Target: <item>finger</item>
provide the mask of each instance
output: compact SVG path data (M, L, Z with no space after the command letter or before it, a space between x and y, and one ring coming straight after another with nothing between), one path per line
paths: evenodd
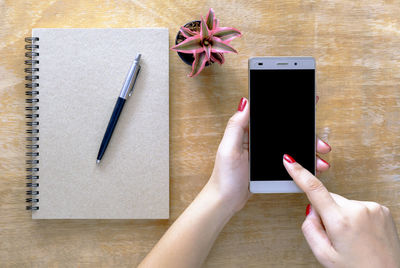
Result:
M317 259L322 263L326 263L329 256L332 256L334 249L322 223L321 219L316 211L311 206L310 211L302 225L302 230L306 240Z
M319 96L316 96L316 104L317 104L319 100Z
M309 205L306 208L306 216L308 216L312 211L312 214L315 214L318 218L324 230L326 230L326 229L322 220L320 216L316 210L314 209L313 208L311 204L307 204Z
M316 168L319 173L326 171L330 168L330 164L324 160L322 159L317 155L316 157L317 159L316 163L317 162Z
M247 135L249 120L250 113L248 101L246 98L242 98L238 106L238 110L230 119L227 125L222 142L228 148L232 148L241 150L243 149L244 135Z
M246 128L243 139L243 149L248 151L249 149L249 130L250 129Z
M329 153L331 150L331 149L330 145L319 138L317 138L317 152L323 154Z
M298 186L301 189L305 192L312 205L323 219L329 215L335 216L337 213L337 205L328 191L322 183L322 182L312 175L309 171L305 169L299 164L290 156L285 154L283 161L285 167L289 174Z

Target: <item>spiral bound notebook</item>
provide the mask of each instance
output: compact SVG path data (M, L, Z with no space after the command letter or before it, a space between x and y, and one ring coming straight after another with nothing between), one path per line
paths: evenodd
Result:
M160 219L169 217L169 56L168 29L32 29L32 37L27 37L26 54L27 105L26 110L28 140L27 151L27 188L27 209L32 211L32 219ZM133 95L127 100L109 145L100 165L96 165L96 156L116 101L130 67L137 53L142 53L141 71L136 83Z

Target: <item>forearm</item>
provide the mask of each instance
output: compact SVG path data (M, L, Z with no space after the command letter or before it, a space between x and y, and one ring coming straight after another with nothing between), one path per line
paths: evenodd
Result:
M218 235L234 213L222 200L212 187L206 185L196 198L190 205L174 223L143 261L139 267L200 267L204 261Z

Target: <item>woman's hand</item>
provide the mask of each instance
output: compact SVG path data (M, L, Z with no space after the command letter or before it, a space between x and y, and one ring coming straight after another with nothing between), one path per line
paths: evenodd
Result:
M242 98L239 103L237 111L230 119L227 125L224 135L217 152L214 169L211 177L206 187L219 197L225 204L227 209L230 209L234 213L242 209L250 196L249 187L249 155L248 151L249 147L248 129L250 112L249 104L247 98ZM330 152L331 149L329 145L318 138L317 141L317 153L324 154ZM329 164L317 156L317 174L329 169Z
M249 107L247 99L242 98L238 106L238 110L229 121L217 153L214 169L209 181L195 199L173 224L138 267L201 267L219 233L234 214L244 206L250 195L248 188L249 176L248 137ZM321 153L330 152L330 146L318 139L317 144L317 151ZM329 164L318 158L317 165L317 171L323 171L329 169Z
M320 263L327 267L400 267L400 243L396 228L388 208L373 202L366 202L347 199L337 194L330 193L319 180L289 156L285 154L283 162L288 172L295 182L306 194L311 203L307 208L307 216L302 226L303 233L314 254Z

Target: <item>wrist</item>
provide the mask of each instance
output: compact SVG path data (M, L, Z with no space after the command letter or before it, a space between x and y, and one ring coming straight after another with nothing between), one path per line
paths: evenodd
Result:
M227 196L220 191L218 189L212 182L211 178L210 180L203 188L201 192L205 197L207 201L207 203L213 206L220 214L220 215L225 217L229 219L237 212L234 202L231 202Z

